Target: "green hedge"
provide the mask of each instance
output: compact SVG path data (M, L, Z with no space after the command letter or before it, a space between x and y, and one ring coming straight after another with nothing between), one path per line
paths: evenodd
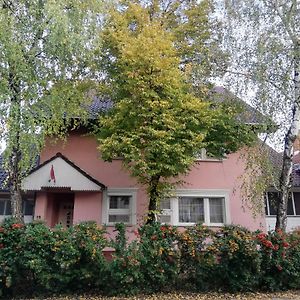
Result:
M67 229L58 226L52 229L41 223L33 223L25 226L7 219L0 227L0 295L7 298L11 295L28 294L37 294L84 291L92 289L108 295L146 293L168 290L183 289L198 291L206 291L221 290L234 292L239 291L270 290L269 291L300 288L300 235L298 231L287 235L280 231L267 233L251 232L239 226L227 226L215 231L201 225L190 227L183 232L174 227L157 223L143 226L136 233L137 239L129 244L126 238L124 224L116 224L117 236L115 240L109 240L104 228L98 226L94 223L83 223ZM104 247L113 247L115 251L111 260L104 259L103 251Z

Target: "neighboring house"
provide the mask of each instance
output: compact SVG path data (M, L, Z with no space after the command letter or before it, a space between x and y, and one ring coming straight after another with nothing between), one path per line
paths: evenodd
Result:
M288 203L287 212L287 232L295 229L300 228L300 150L300 141L299 136L294 145L293 169L292 178L292 192L289 199ZM273 187L266 193L265 206L266 222L267 230L271 230L275 228L276 220L276 213L275 204L278 198L278 193ZM274 166L281 168L282 164L282 153L277 153L274 149L270 154L271 160Z
M95 221L100 224L106 224L111 233L115 222L123 222L128 225L129 231L144 222L148 204L145 188L138 183L122 166L122 159L114 159L111 163L102 161L94 136L88 134L88 129L82 128L70 131L66 141L59 141L55 143L49 139L46 144L45 148L40 155L40 165L33 169L23 182L23 190L29 195L34 196L35 206L32 210L24 208L25 215L30 212L35 220L43 220L50 226L60 223L67 227L83 221ZM248 208L243 206L240 193L241 175L243 174L245 165L240 152L228 155L224 160L208 158L203 151L188 175L181 178L185 182L182 186L178 186L173 197L167 199L161 203L162 212L160 221L179 226L188 226L201 222L212 227L217 227L227 224L240 224L252 230L260 229L266 230L266 219L264 215L254 218ZM108 101L102 101L96 98L90 109L91 115L96 115L97 111L109 109L112 104ZM9 214L8 204L8 192L3 190L0 202L0 215ZM252 109L251 108L247 123L256 124ZM0 175L2 187L4 175L2 171ZM222 89L218 88L215 93L224 93ZM31 197L25 203L30 203Z

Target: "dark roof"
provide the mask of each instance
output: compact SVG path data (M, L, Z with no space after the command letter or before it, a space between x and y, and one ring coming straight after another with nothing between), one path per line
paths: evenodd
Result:
M239 115L239 119L243 122L249 124L260 124L266 121L268 119L256 109L251 106L236 96L228 90L223 87L215 86L209 93L210 100L214 102L223 102L227 101L228 103L232 102L239 105L242 111ZM109 111L113 106L113 101L109 97L105 97L93 96L93 100L88 106L88 110L91 119L97 118L97 115L100 113Z
M63 160L74 168L84 176L105 190L106 186L94 178L83 170L73 162L69 160L69 159L59 152L58 153L49 159L45 161L41 164L31 170L28 174L29 175L33 173L44 166L45 165L57 158L59 158L63 159Z
M8 189L6 185L5 187L5 183L7 176L7 174L5 170L4 172L3 163L3 156L4 155L0 154L0 191L8 191Z
M213 102L222 103L226 102L230 104L231 103L232 103L239 106L241 110L241 111L238 116L239 121L243 122L244 123L254 125L265 124L267 123L271 125L272 121L271 120L271 119L266 116L265 116L256 109L232 93L227 89L223 88L225 87L215 86L210 92L210 100Z
M295 187L300 187L300 152L294 155L293 160L292 182L292 186ZM280 173L282 168L283 158L283 154L282 152L278 152L271 148L271 147L267 147L269 148L269 157L271 162L278 172L278 176L280 176Z
M113 106L113 101L108 98L94 96L92 102L89 104L87 109L89 113L89 117L92 119L98 118L97 117L99 113L100 113L109 111Z

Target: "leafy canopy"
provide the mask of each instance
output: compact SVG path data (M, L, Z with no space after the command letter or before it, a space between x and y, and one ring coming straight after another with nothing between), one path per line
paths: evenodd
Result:
M88 80L94 75L89 72L90 66L93 62L92 50L98 42L94 31L98 26L98 16L101 2L97 0L82 1L78 0L54 0L50 1L42 0L30 0L10 1L2 0L0 4L0 121L3 126L0 136L6 143L7 168L11 177L20 179L31 167L43 144L45 135L59 134L64 126L68 124L73 116L84 115L80 106Z
M114 108L109 114L100 117L98 135L100 144L99 149L104 160L110 161L117 157L122 157L124 164L140 182L153 187L153 178L169 179L189 170L201 148L207 147L209 152L213 155L222 155L233 150L250 141L253 137L242 124L238 125L234 118L237 112L235 108L226 108L221 105L212 104L196 97L189 92L190 87L187 83L187 76L180 68L181 57L176 46L176 33L171 30L158 18L149 13L149 9L136 2L128 4L127 8L120 11L116 10L112 11L103 34L103 40L105 48L103 52L107 54L104 58L107 74L107 81L111 88L114 102ZM231 134L230 139L226 131Z

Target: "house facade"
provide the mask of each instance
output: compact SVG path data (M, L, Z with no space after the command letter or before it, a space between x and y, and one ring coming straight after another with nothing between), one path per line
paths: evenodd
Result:
M24 209L25 221L40 220L51 226L58 224L68 227L83 221L94 221L100 224L105 224L110 232L113 232L114 226L117 222L125 222L129 233L145 221L148 205L148 198L144 187L137 182L122 165L122 159L116 159L111 162L104 162L101 158L96 139L84 127L70 132L65 140L59 141L47 140L45 147L40 156L39 165L22 181L22 188L24 192ZM188 174L178 179L185 184L176 187L172 196L161 202L161 213L158 219L162 222L178 226L190 226L200 222L211 227L219 227L225 224L238 224L253 230L259 229L264 230L270 229L270 218L266 217L264 212L254 218L252 212L243 204L240 187L243 173L245 169L245 164L240 151L229 155L223 160L206 157L205 152L197 159ZM9 194L5 187L5 181L6 173L0 170L0 221L10 214ZM92 118L96 116L99 111L105 111L111 108L111 101L96 101L92 103L90 110ZM248 109L248 114L242 118L249 124L257 124L255 118L255 111ZM224 90L217 89L217 94L224 95Z
M292 176L292 190L290 196L288 200L287 213L287 231L291 231L300 228L300 141L299 136L294 145L293 169ZM275 228L276 220L276 213L275 204L278 198L278 192L272 187L266 194L265 204L266 226L267 230L271 230ZM282 163L282 153L273 152L272 157L272 161L274 165L281 167Z
M115 223L122 222L128 225L129 231L144 222L147 211L148 203L145 187L141 186L123 167L121 158L108 162L104 162L97 148L97 140L82 129L71 131L65 141L47 141L46 146L40 156L40 164L24 179L22 187L26 195L31 195L34 202L34 209L28 212L32 213L31 219L44 221L50 226L60 223L64 226L69 226L84 221L95 221L99 224L106 224L112 232ZM253 230L259 229L266 230L266 221L264 215L254 218L248 208L243 206L240 193L241 176L244 171L244 162L239 153L235 153L222 160L206 158L204 155L196 161L189 174L181 178L184 184L176 187L173 196L162 201L160 220L167 223L178 226L189 226L198 223L202 223L212 227L219 227L225 224L239 224ZM27 212L25 207L25 216Z

